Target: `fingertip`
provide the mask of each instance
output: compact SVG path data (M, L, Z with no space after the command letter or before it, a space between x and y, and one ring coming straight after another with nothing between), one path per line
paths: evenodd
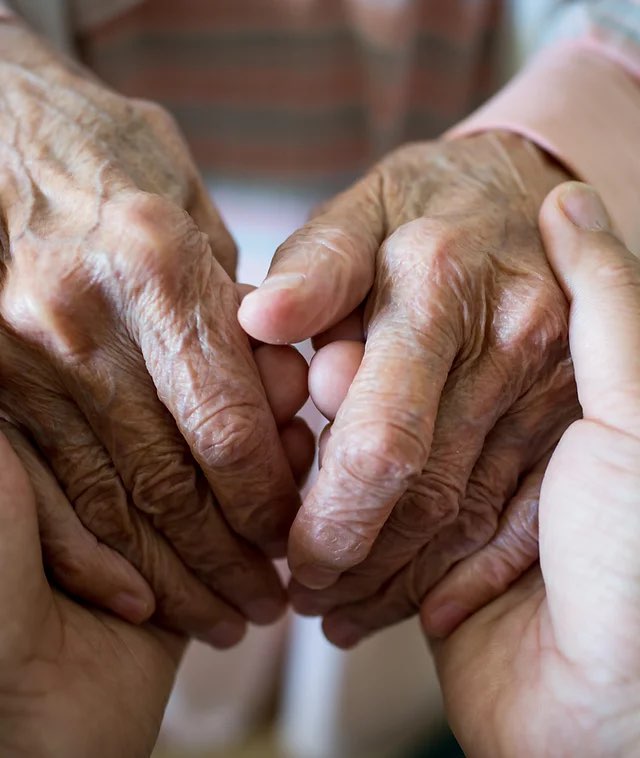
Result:
M592 232L611 231L611 220L602 200L595 188L587 184L573 181L564 183L557 189L556 204L565 217L578 229L582 231Z
M296 274L282 274L267 279L260 287L245 295L238 310L238 319L243 329L252 337L267 344L280 345L301 341L312 335L307 333L310 311L312 304L304 300L304 276Z
M315 455L315 436L303 418L296 417L291 422L280 429L280 439L297 485L301 487L304 483L313 463Z
M234 619L220 621L208 630L198 635L201 640L206 643L217 649L222 650L228 649L240 643L246 634L247 626L244 622Z
M319 590L324 590L335 584L341 574L338 571L312 564L302 564L293 569L292 567L292 573L298 582L310 589Z
M346 340L340 340L329 344L321 348L313 357L309 370L309 392L314 403L320 412L329 420L335 419L338 411L345 399L355 376L361 364L364 353L364 344L358 341Z
M123 592L119 593L109 602L107 602L107 607L115 614L132 624L139 625L149 620L155 612L155 598L149 588L148 592Z
M282 617L287 609L288 605L284 593L282 599L265 598L254 600L246 606L246 612L249 619L253 624L260 626L269 625L274 623Z
M323 631L327 640L340 649L346 651L353 648L367 635L367 631L360 626L357 622L349 619L344 619L339 617L327 616L323 621L322 625Z
M550 192L542 205L539 218L540 228L548 259L560 283L568 297L572 296L576 277L585 266L592 266L594 259L609 254L607 251L618 244L614 237L609 235L611 228L611 222L607 211L597 191L589 185L580 182L572 181L560 185Z
M308 386L307 379L309 367L304 357L294 348L288 345L276 346L268 344L259 346L254 352L254 359L258 368L266 396L276 421L279 426L290 421L307 400L308 396Z
M420 619L423 630L429 639L444 639L452 633L471 614L471 610L452 600L439 599L436 594L425 599L420 610Z

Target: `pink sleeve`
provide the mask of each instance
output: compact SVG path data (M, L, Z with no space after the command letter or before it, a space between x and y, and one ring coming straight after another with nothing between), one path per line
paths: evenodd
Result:
M608 48L592 40L559 44L540 54L502 90L471 116L447 133L447 138L456 138L490 129L502 129L516 132L530 139L558 159L580 178L594 185L600 192L620 233L633 252L640 253L640 62L637 58L617 56Z

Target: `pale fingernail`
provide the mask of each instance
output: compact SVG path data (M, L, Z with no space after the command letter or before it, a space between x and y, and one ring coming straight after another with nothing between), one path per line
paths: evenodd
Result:
M272 276L268 276L262 283L256 292L267 290L289 290L296 289L304 284L306 277L302 274L292 273L294 274L276 274Z
M271 598L261 598L247 603L244 609L249 620L256 624L269 624L277 620L283 613L286 607L285 603L279 602Z
M325 589L334 584L341 574L333 569L323 568L310 564L303 564L292 571L298 582L311 589Z
M356 623L348 620L341 620L326 625L325 632L328 639L335 645L343 649L347 649L352 647L359 642L366 633L364 629Z
M586 231L608 231L611 227L609 216L599 195L593 187L579 182L570 182L561 192L558 200L559 204L565 215L575 226Z
M423 615L423 625L428 635L437 638L442 638L452 633L459 624L466 619L469 614L469 610L454 602L447 602L437 606L431 611Z
M154 608L153 603L146 598L140 596L124 592L116 595L110 604L111 610L132 623L141 623L147 620L153 612Z
M220 621L207 632L201 635L201 638L216 648L223 649L231 647L238 643L243 638L246 631L246 625L240 622L230 621Z

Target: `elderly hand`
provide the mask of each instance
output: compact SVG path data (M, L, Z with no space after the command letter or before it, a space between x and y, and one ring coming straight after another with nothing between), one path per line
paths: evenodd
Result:
M238 293L232 281L236 250L200 180L186 148L169 116L157 106L120 97L93 79L89 73L55 55L19 24L0 24L0 200L4 265L0 303L0 411L29 434L47 461L80 522L103 546L103 568L111 577L101 584L83 567L73 545L61 544L71 532L47 537L51 556L65 556L55 575L70 590L138 622L153 610L146 579L156 595L159 621L219 645L230 645L242 636L245 618L261 624L275 619L285 606L285 593L267 555L281 554L298 504L297 490L250 346L237 321ZM281 435L289 449L309 451L308 432L296 422L288 423L306 396L305 371L291 354L282 369L293 368L293 376L279 377ZM128 559L145 579L125 568L115 551ZM272 368L274 354L267 352L261 359ZM70 516L48 519L52 528Z
M554 191L542 207L541 226L550 261L571 303L570 342L583 417L563 435L545 474L540 500L540 563L503 595L464 622L448 639L434 646L448 717L466 755L497 758L516 755L523 758L546 756L634 756L640 754L640 595L638 591L640 575L640 263L609 233L606 213L594 191L573 182ZM426 598L421 614L427 633L440 635L460 620L458 607L450 607L446 580Z
M137 758L151 754L184 642L172 634L149 627L137 627L85 607L52 589L47 582L41 560L34 494L24 469L4 434L0 433L0 640L0 755L36 758L84 758L88 756ZM55 480L19 432L2 421L2 430L8 434L31 474L37 476L44 496L54 503L64 498Z
M537 226L537 214L544 195L567 175L535 146L516 135L489 133L456 141L409 145L388 156L364 179L331 202L278 250L266 283L244 300L238 318L250 335L268 342L287 342L318 334L320 344L360 336L366 347L333 343L319 352L312 367L311 390L318 405L333 421L318 479L295 520L290 538L289 558L295 579L290 589L294 607L304 613L325 615L324 631L338 646L351 646L368 633L416 612L427 591L453 564L483 546L494 534L503 505L518 494L521 479L553 446L579 411L567 345L567 303L546 261Z

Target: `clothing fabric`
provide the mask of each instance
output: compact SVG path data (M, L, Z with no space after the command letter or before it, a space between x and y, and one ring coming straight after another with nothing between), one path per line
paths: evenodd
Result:
M162 102L172 110L189 140L200 165L234 173L243 170L282 177L318 177L356 173L392 147L403 141L435 136L483 101L495 89L491 59L502 3L496 0L216 0L147 0L111 22L81 33L80 52L90 67L121 92Z
M482 103L497 88L502 48L499 30L510 7L506 0L180 0L13 0L16 9L43 22L56 5L59 29L62 17L83 60L119 92L162 102L176 115L202 168L217 172L285 178L317 178L355 175L382 154L403 141L436 137ZM640 0L595 0L551 3L553 13L543 18L544 36L552 45L493 99L448 134L452 139L489 128L503 128L527 135L599 189L628 245L640 252L640 149Z

